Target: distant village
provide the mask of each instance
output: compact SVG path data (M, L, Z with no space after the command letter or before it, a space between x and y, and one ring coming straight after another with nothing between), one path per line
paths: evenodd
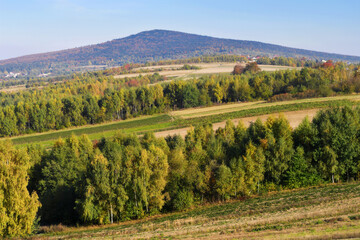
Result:
M25 73L17 72L17 73L11 72L7 74L6 73L5 78L16 78L20 76L24 76L28 75ZM38 75L36 76L38 77L46 77L50 75L52 73L42 73Z

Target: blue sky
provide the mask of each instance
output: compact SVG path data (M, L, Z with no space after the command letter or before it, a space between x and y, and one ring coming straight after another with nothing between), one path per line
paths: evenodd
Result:
M354 0L289 0L285 1L275 0L215 0L181 0L130 0L126 1L104 0L0 0L0 59L4 59L34 53L45 52L89 45L127 36L146 30L157 29L174 30L211 36L244 40L253 40L299 48L360 56L360 0Z

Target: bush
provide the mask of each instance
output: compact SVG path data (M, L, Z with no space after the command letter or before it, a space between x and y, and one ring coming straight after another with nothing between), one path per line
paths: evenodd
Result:
M60 223L61 224L47 226L43 226L39 228L38 233L49 233L62 232L66 230L67 228L67 227L63 225Z
M239 75L243 73L244 71L244 67L242 65L238 64L234 67L234 69L232 73L234 75Z
M292 94L286 93L282 94L275 95L269 98L268 101L269 102L285 101L292 100L294 99Z
M182 65L184 66L179 69L181 70L195 70L200 69L200 67L192 65L184 64L186 65Z
M194 201L193 193L189 191L183 190L179 192L173 201L173 206L174 210L183 210L187 208L191 207Z

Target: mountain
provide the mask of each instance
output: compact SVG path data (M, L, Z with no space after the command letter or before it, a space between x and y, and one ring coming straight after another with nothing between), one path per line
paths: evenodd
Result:
M306 57L312 59L328 59L355 62L360 62L360 57L313 51L287 47L259 42L218 38L174 31L160 30L152 30L143 32L123 38L117 39L103 43L65 50L53 52L29 55L0 61L0 71L18 71L36 69L43 72L47 70L64 69L70 69L76 67L86 66L90 64L95 65L105 65L109 66L133 62L138 62L155 61L163 59L174 59L185 58L203 55L224 54L238 54L256 56L254 55L297 57Z

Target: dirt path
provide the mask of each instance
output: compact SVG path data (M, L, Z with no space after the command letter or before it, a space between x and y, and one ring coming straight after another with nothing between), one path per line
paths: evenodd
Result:
M262 115L258 116L241 118L233 119L232 122L236 125L240 122L238 121L243 121L244 124L247 128L250 124L250 123L255 121L259 118L264 122L270 116L278 117L280 113L281 114L284 114L286 118L287 118L289 122L291 127L293 128L297 127L306 116L308 116L310 121L311 121L319 109L308 109L310 110L293 111L271 114ZM156 132L155 135L157 137L165 137L169 135L179 135L183 137L185 137L190 127L186 127L188 128L183 128L164 131ZM225 127L226 121L222 121L224 122L214 123L213 125L213 129L216 130L219 128L221 128Z

